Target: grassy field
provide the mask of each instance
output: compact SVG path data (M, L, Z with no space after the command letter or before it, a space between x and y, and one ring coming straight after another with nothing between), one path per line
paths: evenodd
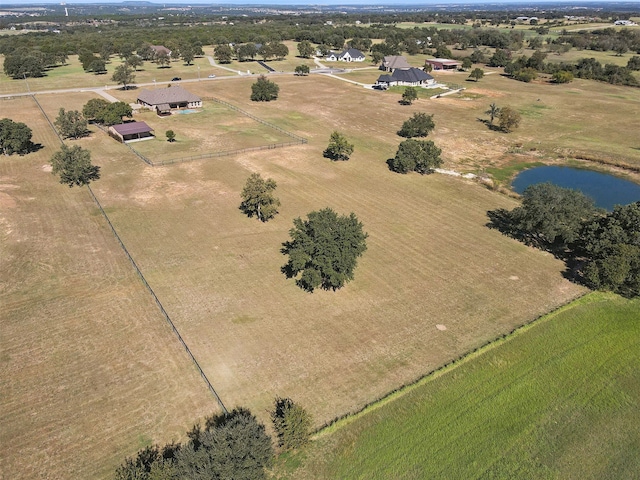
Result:
M640 467L640 426L637 413L640 406L640 377L636 367L640 361L640 302L602 294L592 294L489 349L437 374L381 406L331 428L311 445L300 470L282 474L293 478L370 479L474 478L564 479L637 478Z
M630 136L639 102L637 90L584 81L563 86L522 84L493 73L460 95L399 106L397 94L375 91L323 76L273 76L281 91L276 103L250 102L252 77L184 84L197 95L219 97L259 117L309 139L307 145L155 168L147 167L124 146L98 132L72 143L89 149L103 176L93 188L122 238L227 406L244 405L265 421L274 396L291 396L313 412L316 426L351 411L584 292L561 276L564 263L485 228L487 209L515 207L516 202L473 183L445 176L397 175L385 166L401 139L395 133L414 112L434 113L436 128L431 137L442 150L446 168L473 171L536 159L555 161L559 151L580 147L594 155L602 152L640 163L640 152ZM132 271L85 192L62 187L42 168L59 143L30 99L0 100L11 117L31 125L44 149L25 157L0 159L4 200L17 208L2 210L4 271L2 297L5 364L2 411L5 438L18 438L17 450L5 450L1 459L15 478L29 478L42 471L55 478L100 478L124 457L150 441L167 442L216 407ZM359 263L355 281L339 292L304 293L279 272L286 259L278 252L295 218L328 205L341 213L356 212L369 235L368 250ZM281 213L266 225L239 213L240 193L247 177L254 171L277 180ZM522 127L510 136L489 130L479 119L491 102L517 107L524 116ZM339 130L356 146L350 161L335 163L321 157L332 131ZM37 95L52 120L60 107L79 109L94 93ZM26 352L36 352L45 368L20 371L17 359ZM108 420L111 436L89 445L79 433L103 431ZM47 456L25 466L23 458L42 444ZM136 91L109 90L114 96L130 102ZM176 116L172 121L192 122L202 117L195 115ZM468 74L452 74L446 77L461 84ZM25 342L29 334L41 343L36 348ZM45 441L60 430L61 443ZM129 391L144 392L130 399Z
M0 453L0 477L16 479L51 478L108 478L124 457L151 443L178 440L196 419L216 411L218 406L130 265L86 190L62 186L47 170L48 159L60 144L31 98L0 101L0 107L17 121L27 122L34 131L34 141L44 148L27 156L0 157L0 317L2 332L0 339L0 443L5 446Z

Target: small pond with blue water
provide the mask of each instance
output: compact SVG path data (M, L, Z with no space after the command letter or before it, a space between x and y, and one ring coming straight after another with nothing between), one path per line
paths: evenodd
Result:
M529 186L533 184L549 182L561 187L579 190L593 199L598 207L611 211L615 205L626 205L640 200L640 185L609 174L588 170L557 166L542 166L525 170L516 176L511 185L516 192L521 194Z

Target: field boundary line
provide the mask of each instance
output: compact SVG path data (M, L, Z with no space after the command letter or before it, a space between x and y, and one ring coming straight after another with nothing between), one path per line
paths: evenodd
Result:
M125 255L133 267L138 276L147 290L151 295L164 318L171 328L191 360L200 374L205 383L224 413L228 412L220 397L216 391L183 338L152 288L149 284L125 245L93 191L88 184L87 189L102 215ZM51 127L62 144L64 145L64 141L54 126L44 110L35 97L35 95L31 95L43 115Z
M375 400L365 405L357 411L347 413L335 418L316 429L312 436L313 439L320 438L337 430L355 421L361 417L382 407L387 404L459 367L531 329L536 326L549 321L560 313L583 303L599 301L607 293L589 291L579 295L550 311L542 314L527 322L466 352L441 366L422 375L413 381L400 386Z

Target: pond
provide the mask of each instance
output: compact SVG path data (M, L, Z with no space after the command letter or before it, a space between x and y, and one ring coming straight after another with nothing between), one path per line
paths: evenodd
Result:
M512 187L517 193L521 193L530 185L540 183L549 182L561 187L576 189L581 191L586 195L594 199L596 206L612 211L615 205L626 205L640 200L640 185L608 174L587 170L556 166L542 166L523 171L513 180Z

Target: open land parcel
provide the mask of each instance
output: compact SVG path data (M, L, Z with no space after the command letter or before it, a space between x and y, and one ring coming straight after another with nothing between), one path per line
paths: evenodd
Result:
M588 149L602 155L615 135L614 152L633 164L640 161L630 139L612 127L613 117L631 125L638 100L636 92L586 81L564 86L520 84L495 75L482 80L469 95L416 103L408 108L397 104L398 94L369 91L328 78L277 78L282 94L275 104L249 104L250 79L188 85L196 94L217 96L310 140L307 146L157 168L145 166L124 147L98 131L79 142L102 168L102 178L93 188L121 236L227 406L246 405L266 421L266 410L275 395L289 395L308 407L320 424L356 408L579 294L584 290L560 278L561 264L548 255L527 248L485 228L487 210L516 204L473 183L438 176L396 175L388 171L384 162L394 153L399 139L394 133L415 110L434 114L437 127L432 139L442 148L447 167L476 170L485 165L508 163L522 155L517 149L531 155L554 156L557 148L580 147L585 129L592 141ZM294 217L325 206L357 214L369 235L369 249L356 271L356 280L340 292L303 293L278 273L284 258L278 252ZM237 209L244 179L254 171L276 179L282 206L280 215L266 225L243 217ZM42 187L77 196L84 194L62 188L41 168L58 143L43 122L36 128L45 148L35 157L2 159L3 177L20 170L15 182L20 188L36 174ZM170 440L177 430L185 431L191 420L215 408L197 382L180 393L193 396L191 418L180 420L172 408L161 403L172 399L141 395L155 414L170 417L180 428L154 423L157 433L139 443ZM490 101L505 101L527 113L521 131L509 137L489 131L478 119ZM135 427L140 411L126 404L118 412L124 438L118 449L88 476L98 476L121 457L123 449L153 427ZM55 210L64 226L85 210L98 225L83 232L88 243L110 240L86 194L84 203L75 199ZM343 131L357 148L349 163L329 163L321 154L333 129ZM69 423L74 429L91 422L96 412L81 410L79 395L62 394L53 399L81 412ZM58 100L52 96L38 96L50 119L60 106L79 109L92 94ZM37 203L24 201L4 214L10 223L30 214L38 225L41 215L51 215ZM14 415L18 425L30 416L14 405L27 402L33 391L28 386L12 395L3 411ZM47 328L39 315L17 309L10 314L24 329ZM154 314L154 306L138 284L138 296L123 291L124 302ZM15 120L38 117L36 105L17 99L4 102L16 106ZM83 256L70 257L59 249L54 257L53 272L64 271L64 261L84 266ZM99 343L125 345L141 338L134 333L118 339L101 331ZM51 457L48 467L63 475L72 454ZM589 100L569 110L575 121L565 120L570 102L564 87ZM123 355L111 357L98 354L94 360L126 370ZM6 291L8 302L29 291L38 278L28 278L22 288ZM3 339L9 349L18 349L25 337L19 332ZM21 248L14 229L6 229L6 249ZM159 369L151 383L185 378ZM37 427L42 442L55 425L52 420ZM173 364L185 354L178 348L161 359ZM599 112L600 129L579 122ZM61 366L51 362L46 377L54 378ZM94 457L104 456L104 448L87 445ZM129 313L115 311L119 320L130 326ZM159 314L153 327L168 332ZM203 132L216 126L204 123L191 127ZM84 365L64 365L78 376ZM3 463L9 464L16 452L4 452ZM80 279L79 288L87 289L92 280ZM62 231L58 241L63 244L71 234ZM162 348L176 343L169 333ZM71 344L61 348L66 355L74 354ZM127 100L131 92L111 92ZM7 197L15 201L15 190L6 189ZM615 106L618 110L598 110L603 106ZM18 365L8 357L7 368ZM25 441L22 453L33 446ZM79 442L68 434L67 443Z

